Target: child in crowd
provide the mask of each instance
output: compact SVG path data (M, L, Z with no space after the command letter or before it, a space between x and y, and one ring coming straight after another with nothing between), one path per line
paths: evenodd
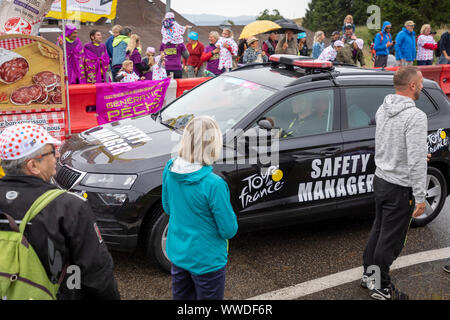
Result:
M134 65L132 61L130 60L126 60L122 63L122 67L121 69L116 77L116 80L123 83L127 83L145 79L145 77L143 77L139 78L139 77L133 70Z
M165 17L162 23L162 27L161 31L162 37L162 43L167 44L167 43L178 44L184 43L183 36L187 28L191 28L193 27L188 25L184 27L178 24L175 20L175 16L173 12L168 12Z
M143 58L143 62L148 65L150 69L144 74L146 80L151 80L153 79L153 75L152 68L154 66L155 62L155 53L156 51L154 47L148 47L146 51L146 57Z
M351 25L352 29L352 32L355 33L355 29L356 29L353 19L353 16L351 15L347 15L344 20L343 26L342 29L342 33L345 34L345 30L347 25Z
M222 33L222 37L220 37L215 46L220 49L219 55L220 55L218 70L222 70L224 67L226 72L230 71L233 65L233 56L236 56L238 52L238 47L236 43L233 38L233 34L230 28L225 28Z
M152 80L162 80L167 78L167 73L165 67L165 56L163 52L162 51L160 55L155 57L154 59L154 63L152 67L153 77L152 75Z

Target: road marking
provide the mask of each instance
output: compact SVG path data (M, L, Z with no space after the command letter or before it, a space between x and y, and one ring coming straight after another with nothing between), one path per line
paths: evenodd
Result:
M361 279L363 271L363 266L357 268L351 269L316 279L305 282L292 286L253 297L252 297L247 300L293 300L315 293L351 282ZM427 251L400 257L394 262L390 269L390 270L394 270L403 268L418 264L450 258L450 247L440 249Z

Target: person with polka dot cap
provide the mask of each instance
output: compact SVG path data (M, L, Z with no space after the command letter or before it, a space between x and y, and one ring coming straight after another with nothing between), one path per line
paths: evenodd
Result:
M56 283L65 272L64 266L79 266L81 274L81 288L76 290L70 289L68 278L70 274L66 275L59 288L57 298L62 300L85 299L121 299L114 276L112 259L102 238L91 209L86 199L70 192L64 192L51 202L34 217L26 227L24 235L38 256L51 282ZM62 143L53 137L40 125L25 123L11 126L4 129L0 136L0 159L5 175L0 181L0 212L8 214L19 224L32 204L43 194L58 187L50 182L56 173L56 160L59 154L55 147ZM0 231L10 231L8 220L0 220Z

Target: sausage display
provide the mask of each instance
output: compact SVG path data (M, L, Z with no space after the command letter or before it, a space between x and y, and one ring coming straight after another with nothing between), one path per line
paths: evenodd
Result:
M14 52L5 49L0 47L0 81L7 84L11 84L16 82L22 79L26 75L29 70L29 65L26 59Z
M60 77L52 72L48 71L42 71L33 76L32 79L33 83L42 85L47 88L48 92L54 89L59 83L60 79Z
M11 95L10 100L13 104L18 105L28 105L35 101L37 101L43 94L44 90L42 86L38 85L35 84L30 86L18 88Z

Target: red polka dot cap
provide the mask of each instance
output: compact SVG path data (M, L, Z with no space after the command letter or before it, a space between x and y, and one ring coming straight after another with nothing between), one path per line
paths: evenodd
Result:
M47 144L56 144L60 146L61 142L52 137L44 128L38 125L30 123L24 123L7 127L0 135L0 159L5 160L17 160L27 156L38 150Z

